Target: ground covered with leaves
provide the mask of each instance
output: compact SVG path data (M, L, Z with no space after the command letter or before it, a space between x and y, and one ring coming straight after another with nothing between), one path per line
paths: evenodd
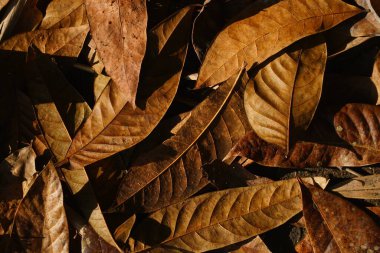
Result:
M186 0L0 0L0 188L0 252L250 252L315 252L380 252L380 81L380 0Z

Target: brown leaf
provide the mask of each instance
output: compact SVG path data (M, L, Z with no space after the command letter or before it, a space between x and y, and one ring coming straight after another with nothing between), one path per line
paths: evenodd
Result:
M0 20L0 42L2 42L6 37L10 35L16 24L22 12L24 7L28 2L32 1L34 0L19 0L15 1L9 1L9 4L7 4L5 11Z
M97 50L108 74L114 82L115 88L124 96L119 96L123 103L130 102L134 107L138 87L140 70L142 61L145 54L147 37L146 33L147 25L147 13L145 0L126 1L120 2L119 1L107 0L100 2L96 0L84 0L87 14L90 25L92 37L96 45Z
M246 135L234 148L232 154L246 157L251 159L260 164L285 168L296 167L324 167L361 166L378 163L379 159L378 149L379 143L377 132L380 113L380 107L371 105L359 104L346 104L334 117L334 125L336 133L341 138L334 142L334 137L330 134L328 143L324 144L302 141L297 142L288 154L285 150L276 145L268 143L258 137L253 131Z
M106 242L103 238L98 235L94 230L86 221L83 217L70 207L65 204L66 213L67 211L67 216L70 222L75 228L81 237L81 252L85 253L89 252L94 253L115 253L119 252L119 251Z
M196 88L213 86L218 83L224 81L246 63L248 68L252 67L255 63L261 63L268 58L294 42L309 35L324 31L353 16L361 11L357 8L347 4L339 0L322 0L317 3L303 0L284 0L274 5L257 14L229 25L218 35L207 53L203 64L200 70L198 79L196 84Z
M14 33L19 33L32 31L36 29L42 20L43 19L43 15L41 11L37 8L37 0L29 0L24 7L16 26L14 30Z
M18 205L22 199L27 193L35 178L37 173L35 166L36 155L31 146L23 148L8 156L0 165L0 237L4 236L5 234L10 235L10 230ZM4 241L2 237L0 240L0 247Z
M138 97L137 104L137 108L133 109L130 103L125 104L124 98L122 98L120 91L112 81L104 90L94 107L92 113L75 137L67 155L71 161L80 164L87 165L135 145L151 133L163 117L173 100L177 90L187 50L187 41L191 25L192 7L189 7L170 17L150 32L150 42L148 45L148 53L152 56L147 56L150 60L143 68L142 82L140 86L142 90ZM172 35L168 37L164 36L166 32Z
M63 205L63 194L59 178L53 165L50 162L37 178L20 204L17 210L12 231L11 242L10 246L13 251L22 252L68 252L69 244L69 237L65 211Z
M117 198L117 204L119 205L130 198L137 194L135 201L140 202L146 211L156 210L161 207L165 206L190 196L208 183L203 174L201 167L205 161L202 160L206 158L208 162L212 161L211 157L219 158L223 153L227 154L229 150L223 150L223 147L229 146L222 140L231 140L231 137L225 137L222 135L228 135L227 126L224 120L219 124L220 130L209 132L207 131L211 124L213 124L231 97L240 77L240 73L236 73L218 89L192 111L190 116L185 123L174 136L168 139L152 150L136 158L122 181ZM231 118L237 117L232 108L228 112ZM220 149L209 147L218 147L218 141L222 142ZM239 103L239 99L235 98L236 102ZM214 154L209 152L219 152ZM215 133L214 137L211 133Z
M237 250L231 251L231 253L271 253L271 252L259 236L257 236L249 242L244 245Z
M72 167L69 169L62 168L62 172L71 191L74 199L84 219L92 229L89 232L91 237L99 237L114 250L121 252L118 246L114 240L109 230L95 196L95 194L90 184L90 182L86 172L84 168L77 168L73 169ZM88 244L92 244L91 240L90 242L85 242ZM86 240L86 236L82 237ZM91 247L91 245L87 247Z
M295 251L298 253L314 253L310 240L310 238L308 234L306 234L304 238L295 246Z
M376 104L380 104L380 52L379 52L376 58L373 69L371 79L373 82L376 88L377 94L377 99Z
M149 249L152 253L156 250L175 249L181 251L200 252L219 248L242 241L281 225L301 210L300 190L297 181L293 180L281 181L269 184L240 188L208 193L162 209L150 215L134 228L128 241L128 246L132 252L138 252ZM145 233L149 229L150 233Z
M136 220L136 216L135 214L130 217L117 228L114 233L115 239L120 242L125 244L127 241L130 235L130 233Z
M338 193L347 198L370 199L380 199L380 175L369 175L371 176L356 177L341 183L333 187L332 190Z
M329 249L329 252L360 252L370 250L375 251L375 247L378 248L380 240L380 228L366 213L345 200L314 186L306 184L304 189L302 189L302 194L304 209L304 214L306 222L306 226L314 252L325 252Z
M76 27L88 24L83 0L52 0L49 4L46 10L46 13L44 17L40 26L40 29L55 29L67 27Z
M0 0L0 9L1 11L4 7L5 6L8 4L9 0Z
M290 146L291 128L306 130L310 123L313 117L320 99L322 88L323 78L327 57L327 48L325 43L309 46L303 43L302 48L283 54L269 63L261 69L247 86L244 96L244 103L249 121L254 131L265 141L275 144L288 151Z
M78 57L81 50L89 29L88 25L77 26L79 27L60 28L56 29L40 30L19 34L14 36L7 40L3 41L0 45L0 50L5 50L23 52L27 52L30 45L32 44L36 46L42 53L59 56Z

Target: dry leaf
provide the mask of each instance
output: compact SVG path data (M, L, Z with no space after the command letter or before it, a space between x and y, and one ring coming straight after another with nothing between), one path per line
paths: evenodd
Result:
M119 98L121 103L131 103L135 108L135 102L139 80L140 69L143 58L145 54L147 37L146 33L147 23L147 13L145 0L124 1L122 2L111 0L105 0L100 2L96 0L84 0L88 19L90 24L92 38L96 45L96 49L105 67L106 71L113 81L115 87L120 93Z
M300 191L297 181L293 180L283 181L267 184L208 193L160 210L150 215L133 229L128 244L131 252L138 252L149 249L152 253L156 249L174 249L193 252L205 251L219 248L248 239L282 224L299 212L301 208ZM149 229L150 233L145 233Z
M213 86L220 82L224 81L246 63L248 68L252 67L255 63L261 63L268 58L294 42L309 35L324 31L359 13L360 10L339 0L322 0L318 2L311 2L303 0L284 0L274 5L257 14L229 25L218 35L207 53L203 64L200 70L198 79L196 84L196 88Z
M40 26L40 29L56 29L61 28L76 27L84 25L88 23L84 6L83 0L52 0L49 4L46 10L46 13L44 17Z
M310 47L302 45L302 49L283 54L269 63L261 69L247 86L244 96L245 109L250 123L254 131L265 141L275 144L288 151L290 146L291 128L306 130L310 123L313 117L320 99L322 88L323 78L327 57L327 48L325 43Z
M85 220L91 228L91 232L89 231L89 236L94 236L99 237L114 250L121 252L118 246L114 240L111 234L105 221L101 210L96 199L88 177L84 168L68 169L62 168L62 172L71 191L74 199L81 212ZM86 235L82 235L84 239L88 244L92 244L92 239L87 239Z
M42 171L33 184L26 195L22 200L17 210L14 221L12 231L10 248L12 252L68 252L69 244L69 240L68 227L63 202L63 194L59 178L53 165L50 162Z
M199 157L202 152L202 142L198 143L199 147L195 145L201 137L210 126L231 97L240 77L241 71L223 83L219 89L212 94L197 107L192 111L190 116L185 123L173 137L168 139L152 150L136 159L132 164L121 184L117 198L117 204L119 205L141 191L141 195L136 198L143 200L142 204L147 211L156 209L169 204L176 200L195 193L193 187L198 190L207 183L202 175L202 158ZM149 195L154 194L155 197L145 200L145 190L149 191ZM163 190L164 196L162 199L158 198ZM185 168L189 167L193 169L188 173ZM161 189L163 184L168 189ZM206 137L203 142L208 142ZM211 141L212 143L212 135L210 134ZM186 186L190 186L188 190Z
M0 20L0 42L1 42L8 36L9 36L12 31L17 23L18 20L22 12L24 7L29 2L34 0L12 0L14 1L9 1L9 3L6 7L5 13L3 15ZM1 3L5 5L7 3Z
M0 9L1 11L4 7L5 6L8 4L9 0L0 0Z
M136 220L136 215L134 214L124 222L115 230L114 235L115 239L120 242L125 244L127 241L130 235L130 233Z
M3 41L0 45L0 50L16 51L21 52L27 52L30 45L32 44L36 46L42 53L59 56L74 57L78 57L81 50L89 29L88 25L84 25L76 27L63 28L44 30L38 30L30 32L19 34L12 37L7 40Z
M324 144L302 141L297 142L292 149L288 153L283 149L276 145L268 143L258 137L256 133L252 131L237 144L231 153L249 158L260 164L285 168L322 167L361 166L378 163L379 161L378 149L379 141L377 133L380 111L380 107L371 105L359 104L346 104L334 117L334 125L336 133L340 138L338 142L334 142L334 136L329 136L331 143Z
M314 253L310 240L310 238L308 234L306 234L304 238L295 246L295 251L298 253Z
M356 177L333 187L332 190L338 193L347 198L370 199L380 199L380 175L370 175L372 176Z
M306 226L314 252L325 252L329 249L329 252L363 252L374 251L379 248L380 236L380 227L363 211L346 201L330 193L324 191L314 186L306 184L306 188L302 187L302 194L304 209L304 214L306 222Z
M43 19L43 15L41 11L37 8L37 1L39 0L29 0L24 7L16 26L14 29L14 33L19 33L32 31L36 29L39 25Z
M231 253L272 253L258 235L257 237L256 237L252 240L238 249L238 250L231 251Z
M158 56L152 56L153 59L143 68L144 73L142 82L139 86L145 91L138 95L137 108L133 109L129 103L125 104L124 100L121 96L120 92L112 82L104 89L94 108L92 113L75 137L67 155L70 160L75 163L87 165L135 145L149 135L163 117L173 100L177 90L187 50L187 38L190 31L192 7L189 7L169 18L152 30L150 34L151 41L158 40L154 43L148 44L148 53L153 52L158 52ZM171 36L167 37L161 32L167 31Z

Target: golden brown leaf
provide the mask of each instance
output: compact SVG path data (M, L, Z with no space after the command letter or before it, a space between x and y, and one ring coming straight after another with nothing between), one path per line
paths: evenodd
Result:
M0 50L5 50L23 52L27 52L30 45L32 44L36 46L42 53L59 56L76 57L78 56L82 48L85 39L89 30L88 24L76 27L63 28L44 30L38 30L30 32L19 34L12 37L7 40L3 41L0 45Z
M334 125L336 133L340 138L336 143L333 135L326 136L328 140L326 144L303 141L298 141L288 153L283 149L276 145L268 143L258 137L256 133L252 131L237 144L232 152L235 155L240 155L251 159L260 164L268 166L272 166L288 168L299 167L320 167L361 166L378 163L379 161L379 140L377 130L379 127L380 107L371 105L361 104L346 104L334 117Z
M301 49L283 54L269 63L261 69L247 86L244 96L244 103L249 121L254 131L264 140L270 143L276 144L287 151L289 150L291 134L290 129L292 128L306 130L310 123L313 117L320 99L322 88L323 78L327 57L327 48L325 43L314 46L303 45Z
M310 238L308 234L306 234L304 238L295 246L295 251L298 253L314 253L313 249L311 245Z
M52 0L49 4L46 10L46 13L44 17L40 26L40 29L54 29L68 27L75 27L85 25L88 23L84 6L83 0Z
M297 0L285 0L273 5L257 14L236 22L228 26L218 35L207 53L203 64L200 70L196 88L213 86L225 80L245 64L250 68L256 63L261 63L268 58L294 42L309 35L324 31L359 13L360 10L339 0L321 0L317 2L313 1Z
M231 251L230 253L271 253L271 252L259 236L257 236L249 242L240 247L238 250Z
M12 249L12 252L68 252L69 242L68 226L65 212L63 204L63 194L58 175L53 165L49 163L37 178L20 204L17 210L12 231L10 248Z
M149 249L153 252L160 249L174 249L193 252L205 251L219 248L242 241L281 225L301 210L300 188L295 179L255 186L225 190L202 195L160 210L150 215L134 228L128 241L128 246L133 253ZM145 233L149 229L150 233Z
M169 107L173 100L177 90L187 50L188 36L190 31L192 11L193 7L189 7L170 17L151 31L149 36L151 43L148 44L148 54L152 53L151 60L143 68L142 82L140 86L142 90L138 97L137 104L137 108L133 109L132 105L125 102L121 95L120 90L116 88L112 81L103 91L94 108L92 113L75 137L67 155L70 160L76 163L87 165L135 145L149 135L160 121ZM167 32L170 36L166 37Z
M62 172L71 191L74 199L82 214L84 219L88 224L91 228L91 233L91 237L94 236L99 237L114 250L121 252L118 246L114 240L109 230L95 196L95 194L90 184L90 182L86 172L84 168L68 169L62 168ZM83 240L87 240L85 236L82 236L86 239ZM91 240L89 244L93 243Z
M117 204L119 205L139 192L134 201L140 202L146 211L154 210L184 198L184 196L190 196L208 183L203 174L201 167L207 158L208 163L213 160L212 157L219 158L222 153L227 154L229 150L223 150L223 147L229 146L224 143L219 149L210 149L209 144L212 147L218 147L218 143L214 143L214 136L216 141L231 140L231 137L219 138L228 134L227 127L224 121L219 126L221 130L208 132L208 128L213 124L231 97L240 77L240 73L236 73L218 89L192 111L190 116L182 127L178 130L177 134L163 142L163 143L152 150L136 158L122 181L117 198ZM234 114L232 108L227 112ZM216 153L212 154L211 152L220 152L221 154ZM235 98L239 104L239 99ZM212 133L216 133L213 137ZM238 116L235 115L230 118Z
M135 106L135 102L139 80L140 69L143 58L145 54L147 37L146 33L147 23L147 13L145 0L124 1L104 0L100 2L96 0L84 0L88 19L90 24L92 38L96 44L96 48L108 74L112 78L115 88L124 96L119 96L124 104L128 102Z
M341 183L333 187L332 190L338 193L347 198L370 199L380 199L380 175L369 175L371 176L357 177Z
M130 217L117 228L114 233L115 239L120 242L125 244L127 241L130 235L130 233L135 223L136 219L136 215L135 214Z
M302 194L304 209L304 214L306 222L306 226L314 252L363 252L374 251L379 248L380 236L380 227L363 211L345 200L314 186L306 184L304 189L302 189Z
M9 1L10 0L0 0L0 9L1 11L4 7L5 6L6 6Z

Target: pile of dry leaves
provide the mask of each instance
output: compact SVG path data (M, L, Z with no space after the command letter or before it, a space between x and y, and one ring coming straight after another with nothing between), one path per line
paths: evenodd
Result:
M380 160L380 38L380 0L235 0L42 0L0 0L0 203L0 252L7 252L296 252L380 252L380 170L377 166Z

